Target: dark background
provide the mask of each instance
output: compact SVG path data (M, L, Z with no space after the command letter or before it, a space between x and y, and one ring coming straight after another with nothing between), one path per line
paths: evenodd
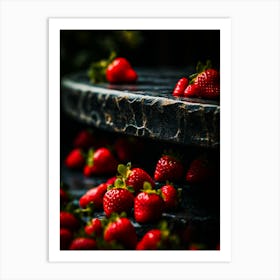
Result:
M115 51L118 56L126 57L131 63L133 67L179 67L177 68L192 67L194 69L199 60L204 62L209 58L212 62L214 67L219 69L220 59L220 30L152 30L136 31L76 30L62 30L60 34L61 36L61 75L81 70L87 70L92 62L109 57L111 51Z

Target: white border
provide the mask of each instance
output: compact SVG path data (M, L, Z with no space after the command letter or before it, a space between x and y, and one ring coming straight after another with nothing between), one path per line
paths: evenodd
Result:
M49 261L54 262L109 262L113 261L124 262L183 262L229 262L231 258L231 152L231 39L231 20L227 18L195 19L185 18L115 18L75 19L65 19L51 18L49 21ZM157 29L168 30L205 29L209 30L214 29L219 29L221 33L220 41L221 49L220 58L221 82L221 197L220 219L221 223L221 251L215 251L109 251L59 251L59 198L57 194L57 190L60 183L59 146L59 133L60 129L59 124L60 108L59 104L60 88L60 30L65 30L69 29L76 30L82 29L117 30L134 30Z

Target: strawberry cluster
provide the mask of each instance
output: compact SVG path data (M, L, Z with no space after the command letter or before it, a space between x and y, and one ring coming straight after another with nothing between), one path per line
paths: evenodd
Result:
M179 80L176 85L173 91L173 96L180 97L189 97L209 99L218 99L220 95L220 76L217 70L212 68L211 61L208 60L204 66L200 61L196 68L197 73L192 74L189 78L184 77Z
M200 62L199 61L196 67L196 72L188 77L183 77L178 80L173 90L172 95L176 97L198 98L207 99L218 99L220 96L220 74L218 70L213 68L210 60L207 60L205 65ZM111 84L129 84L134 83L138 80L138 75L126 58L122 57L116 57L116 55L113 51L108 59L92 63L88 73L90 80L94 83L103 82L107 81Z
M186 165L180 157L167 153L163 154L157 161L154 167L153 177L144 169L138 166L133 166L130 162L124 165L125 161L133 159L141 154L141 144L135 139L120 138L111 144L111 149L102 145L107 143L96 138L92 132L83 130L76 137L73 142L73 150L66 156L65 163L66 167L72 169L79 169L83 171L84 176L97 176L106 174L107 179L98 185L86 190L78 201L79 207L75 209L65 186L61 184L60 193L60 203L61 207L60 218L60 250L131 249L141 250L158 249L190 249L195 248L194 244L186 239L184 230L181 235L169 229L163 214L176 212L181 206L182 187L177 186L185 182L197 186L212 180L215 173L212 164L206 157L202 156L194 159L190 164ZM136 233L135 223L152 227L140 236ZM136 149L137 153L133 153Z

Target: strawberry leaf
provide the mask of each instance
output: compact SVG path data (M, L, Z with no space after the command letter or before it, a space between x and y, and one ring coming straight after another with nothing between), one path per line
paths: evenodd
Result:
M196 72L199 73L203 71L203 65L201 61L198 61L196 68Z
M127 190L131 192L132 193L136 192L135 191L133 187L131 186L127 186Z
M206 63L204 71L205 70L211 68L212 68L212 64L211 60L207 60Z
M112 51L108 59L103 59L99 61L93 62L90 66L89 70L88 71L88 76L91 82L94 83L105 82L106 80L106 70L109 65L116 57L116 53L113 51Z
M114 188L114 185L110 184L109 186L108 184L107 191L108 191Z
M152 187L150 183L146 181L143 183L143 189L144 191L151 190L152 190Z
M121 218L126 218L127 217L126 212L120 212L122 213L118 216Z
M127 177L127 173L128 169L127 166L123 165L124 164L119 164L117 168L118 173L124 178L126 179Z
M114 183L114 186L117 188L124 188L125 186L125 185L124 181L119 178L117 178Z

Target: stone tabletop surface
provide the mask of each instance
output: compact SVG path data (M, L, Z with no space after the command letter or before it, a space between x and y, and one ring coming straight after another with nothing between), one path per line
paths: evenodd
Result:
M214 101L198 99L172 97L172 91L177 81L182 77L190 74L187 69L182 70L166 69L136 69L138 74L139 78L136 84L131 84L113 85L106 83L94 84L89 81L86 72L82 72L68 75L62 78L61 83L61 97L62 107L64 111L75 119L91 126L107 130L141 137L146 137L176 143L205 147L215 147L219 146L220 138L220 108L219 101Z

